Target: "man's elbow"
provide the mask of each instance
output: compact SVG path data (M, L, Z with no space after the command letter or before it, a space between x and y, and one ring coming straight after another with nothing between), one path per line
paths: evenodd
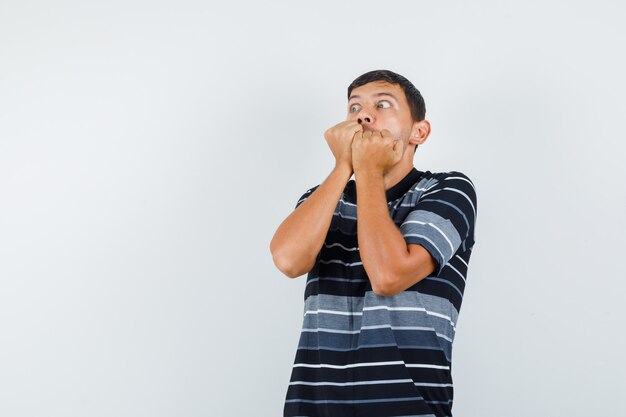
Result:
M407 276L402 276L397 273L390 275L384 276L374 280L370 279L372 287L372 291L376 294L380 296L392 297L400 293L414 285L428 275L422 274Z
M292 268L289 263L286 262L284 257L279 257L281 256L275 255L272 251L272 259L276 268L289 278L294 278L300 275L295 275L295 274Z
M372 286L372 290L375 294L380 296L391 297L396 295L402 291L392 279L386 278L380 278L376 280L371 280Z
M274 252L271 252L273 261L277 269L281 271L283 274L289 278L296 278L306 273L306 272L312 268L305 270L306 268L299 267L292 262L286 257Z

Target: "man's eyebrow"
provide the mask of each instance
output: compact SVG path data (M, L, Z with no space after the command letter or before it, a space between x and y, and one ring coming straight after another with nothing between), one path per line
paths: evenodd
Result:
M397 101L398 101L396 97L390 93L383 92L373 95L376 97L384 96L388 96L392 98ZM349 100L355 99L359 99L362 97L358 95L351 95L349 98Z

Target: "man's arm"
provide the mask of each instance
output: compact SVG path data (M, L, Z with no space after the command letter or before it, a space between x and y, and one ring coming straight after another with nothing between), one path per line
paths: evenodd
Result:
M437 265L430 253L419 244L407 244L401 232L390 217L387 204L382 173L364 171L355 173L355 177L357 189L357 231L360 256L372 286L372 290L378 295L392 296L410 287L432 273Z
M275 233L270 243L270 249L275 266L288 277L293 278L303 275L313 268L316 258L321 249L326 237L336 207L346 185L352 175L352 167L348 164L337 164L326 179L318 187L315 191L282 222Z
M270 243L270 249L273 260L278 269L290 278L295 278L311 270L320 251L327 235L337 204L353 172L351 152L352 141L355 134L362 131L362 127L357 121L347 120L334 125L325 131L324 137L335 158L335 167L330 174L316 190L281 223Z

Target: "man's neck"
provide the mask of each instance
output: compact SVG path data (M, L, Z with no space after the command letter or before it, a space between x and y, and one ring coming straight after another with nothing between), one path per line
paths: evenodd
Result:
M383 177L385 192L397 184L414 168L413 164L408 161L408 164L404 158L401 162L394 166L387 172L386 172Z

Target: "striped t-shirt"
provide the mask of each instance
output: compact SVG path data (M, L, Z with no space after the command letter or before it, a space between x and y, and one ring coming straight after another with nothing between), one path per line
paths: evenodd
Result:
M314 266L308 274L304 294L304 311L303 324L284 405L284 417L331 417L452 416L453 384L451 373L452 345L466 281L469 260L474 242L474 229L477 206L475 188L469 178L461 172L430 173L413 168L401 181L385 192L390 215L408 243L421 244L438 262L435 272L396 296L380 296L374 293L359 255L356 212L356 184L353 179L348 182L334 212L328 233ZM306 192L297 202L296 208L315 191L319 184Z

